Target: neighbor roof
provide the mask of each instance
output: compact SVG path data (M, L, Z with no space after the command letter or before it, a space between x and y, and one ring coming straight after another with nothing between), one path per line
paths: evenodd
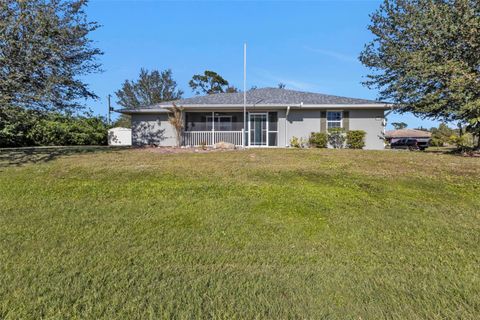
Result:
M429 138L431 137L431 133L426 131L421 130L409 129L400 129L398 130L394 130L386 131L385 136L388 138Z
M344 97L308 92L297 91L285 89L273 88L260 88L247 91L247 105L264 106L285 106L289 105L293 106L302 104L315 106L318 105L325 106L334 105L363 106L367 105L372 106L381 107L386 105L386 103L370 100ZM222 106L239 107L243 105L243 91L236 93L223 93L200 96L162 103L140 108L142 110L160 110L170 106L174 103L179 106L187 107L192 106L198 107L207 106L211 107ZM122 110L119 112L127 112L135 110Z

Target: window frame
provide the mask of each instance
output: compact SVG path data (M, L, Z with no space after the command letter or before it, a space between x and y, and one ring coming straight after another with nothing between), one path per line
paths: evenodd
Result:
M339 128L343 129L343 128L344 110L327 110L326 113L326 127L327 131L331 129ZM329 120L328 114L331 113L335 113L340 113L340 120ZM337 123L340 122L340 127L335 127L329 128L329 123Z

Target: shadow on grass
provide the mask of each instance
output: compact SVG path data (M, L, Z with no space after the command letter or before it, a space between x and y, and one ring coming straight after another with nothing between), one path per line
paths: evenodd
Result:
M20 148L16 148L0 149L0 168L25 165L26 164L45 163L56 159L62 157L74 155L85 154L99 153L114 152L127 149L130 147L119 147L97 146L73 146L71 147L42 147Z

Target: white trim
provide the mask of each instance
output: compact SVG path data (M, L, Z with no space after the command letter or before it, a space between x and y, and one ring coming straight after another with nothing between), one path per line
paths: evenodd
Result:
M328 122L338 122L340 121L340 127L338 128L344 128L344 120L343 122L344 116L344 110L326 110L326 129L328 133L329 128L328 124L330 123ZM334 121L332 120L329 121L328 118L328 113L331 112L340 112L341 114L341 118L339 121L337 120Z

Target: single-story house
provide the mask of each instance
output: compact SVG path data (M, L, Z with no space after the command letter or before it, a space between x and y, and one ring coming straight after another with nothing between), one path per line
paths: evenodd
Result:
M131 115L132 127L132 144L136 146L147 145L170 146L176 145L175 131L168 119L173 102L179 107L183 107L184 129L182 136L182 144L186 146L211 145L221 141L249 147L288 147L292 137L308 139L312 132L326 132L331 128L343 128L347 130L364 130L366 134L365 149L384 149L385 111L391 106L375 101L275 88L250 89L246 95L246 119L244 119L244 99L243 92L235 93L222 93L188 98L170 102L165 102L136 109L121 109L121 113Z
M414 129L400 129L396 130L392 130L386 131L385 136L386 140L390 143L393 143L405 138L416 139L420 142L426 142L428 143L431 139L431 133L427 131Z

